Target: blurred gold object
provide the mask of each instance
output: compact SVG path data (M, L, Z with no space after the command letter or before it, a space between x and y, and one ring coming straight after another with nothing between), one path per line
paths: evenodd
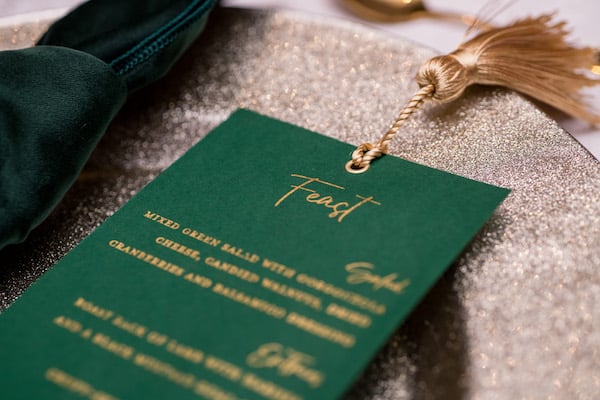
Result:
M340 0L345 7L358 16L365 19L377 22L383 22L387 23L407 21L422 18L431 18L445 21L458 22L470 26L478 19L475 16L463 15L451 12L444 12L432 11L427 8L422 0Z
M600 50L596 50L595 59L595 61L594 65L590 68L591 72L595 74L600 75Z

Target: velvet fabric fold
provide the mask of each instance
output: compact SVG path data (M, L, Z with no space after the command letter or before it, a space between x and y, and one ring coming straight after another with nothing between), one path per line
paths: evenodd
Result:
M209 13L216 3L216 0L93 0L83 4L54 24L39 41L38 45L58 45L80 50L95 56L112 66L118 74L123 76L130 91L138 89L162 77L203 30L208 18Z
M127 91L123 80L105 63L87 53L62 47L42 46L22 50L0 52L0 69L2 76L0 87L0 245L18 242L24 239L32 227L40 223L63 196L74 181L109 123L125 101Z
M216 0L90 0L53 24L34 48L0 52L0 250L7 245L23 241L31 230L45 219L77 178L85 163L111 121L125 102L128 94L163 77L183 53L202 32Z

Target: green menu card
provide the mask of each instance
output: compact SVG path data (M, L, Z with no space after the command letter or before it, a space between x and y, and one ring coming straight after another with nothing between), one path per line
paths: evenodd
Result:
M244 110L238 111L144 189L57 264L0 317L0 398L5 399L213 399L325 400L339 398L392 333L503 200L509 191L388 156L381 158L364 174L349 174L343 169L353 146Z

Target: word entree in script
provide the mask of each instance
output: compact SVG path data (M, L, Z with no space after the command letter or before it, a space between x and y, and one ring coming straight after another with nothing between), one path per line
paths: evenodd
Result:
M296 192L300 191L309 192L304 199L309 203L320 205L332 211L328 215L329 218L336 218L339 223L350 214L365 204L381 205L381 203L375 201L373 196L364 196L357 194L354 196L360 200L352 205L347 201L337 201L330 195L320 195L314 187L319 184L328 188L342 191L346 188L336 184L322 180L316 177L312 177L296 174L291 174L291 176L305 180L297 185L291 185L292 189L285 194L274 204L276 208Z
M320 371L311 367L316 361L312 356L284 346L279 343L268 343L261 346L254 352L249 354L246 361L249 366L255 368L275 368L280 376L294 376L305 382L311 387L315 388L321 386L325 378L324 374Z

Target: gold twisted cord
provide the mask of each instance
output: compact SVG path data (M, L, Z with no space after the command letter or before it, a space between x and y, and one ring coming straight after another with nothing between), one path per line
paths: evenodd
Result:
M361 173L366 171L369 167L371 162L386 153L388 145L393 138L398 132L403 122L411 116L424 102L427 98L432 96L435 91L435 87L432 83L423 87L412 97L408 103L400 113L392 125L376 144L368 143L362 144L355 149L352 154L352 159L346 165L346 171L353 173Z

